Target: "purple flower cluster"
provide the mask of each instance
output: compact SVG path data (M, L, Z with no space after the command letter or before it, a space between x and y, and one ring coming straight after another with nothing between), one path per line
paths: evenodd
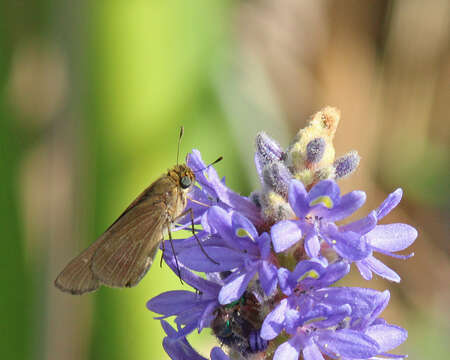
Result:
M399 275L374 256L375 252L403 259L410 257L396 254L411 245L417 236L416 229L404 224L379 225L379 221L398 205L402 196L401 189L392 192L378 208L359 220L342 225L337 223L345 219L362 206L366 198L365 192L355 191L341 196L339 187L335 180L352 171L359 161L355 153L314 168L315 173L306 173L313 163L318 164L326 154L328 142L320 137L314 137L304 145L303 165L291 163L295 156L289 153L290 149L299 148L295 143L285 152L264 133L257 137L256 163L263 187L248 198L239 195L228 188L212 166L196 173L198 185L190 194L189 206L194 210L197 237L202 242L204 250L215 262L207 258L194 237L173 240L173 247L165 245L164 260L177 275L175 256L178 261L182 280L192 287L194 291L182 290L168 291L148 301L147 308L162 315L159 319L166 334L163 345L172 360L206 359L191 347L185 337L193 331L211 328L214 335L227 350L227 354L219 347L213 348L209 357L214 360L237 359L253 359L298 360L322 360L326 358L357 359L403 358L405 355L394 355L387 353L407 339L407 331L378 317L388 304L390 295L388 291L381 292L365 288L335 286L336 282L348 274L352 263L356 265L364 279L371 279L373 273L392 281L400 281ZM193 169L204 169L205 165L198 151L193 149L186 164ZM174 230L187 229L191 221L185 220ZM299 181L299 173L308 174L313 181ZM332 171L323 179L325 166L342 172ZM176 329L164 320L173 316Z

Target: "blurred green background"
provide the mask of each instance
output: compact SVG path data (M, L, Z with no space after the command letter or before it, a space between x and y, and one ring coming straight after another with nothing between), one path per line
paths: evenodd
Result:
M104 288L93 294L77 297L58 292L52 282L67 261L92 242L149 183L175 163L178 128L184 124L183 155L193 148L200 149L206 162L225 156L217 168L230 187L247 196L258 184L252 160L255 133L263 129L286 146L299 128L305 125L309 116L327 104L340 108L343 114L335 142L338 155L356 148L362 156L360 168L352 178L342 182L343 190L358 189L368 192L368 202L361 214L379 204L386 195L400 185L406 191L403 202L387 221L407 222L419 228L420 236L412 248L417 255L407 262L385 259L404 279L398 286L378 278L366 283L357 273L348 281L353 285L392 290L391 302L383 317L410 330L409 340L397 350L409 353L411 359L449 359L449 342L449 152L448 80L450 76L448 0L356 1L226 1L124 0L97 1L5 0L0 5L0 217L1 241L0 352L2 359L135 359L166 359L161 344L163 333L159 324L145 307L146 301L160 292L181 287L177 278L164 267L154 266L137 288L122 290ZM193 341L206 356L213 342L207 329Z

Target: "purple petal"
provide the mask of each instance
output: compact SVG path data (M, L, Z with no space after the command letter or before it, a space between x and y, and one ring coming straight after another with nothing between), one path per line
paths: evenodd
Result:
M166 352L172 360L207 360L192 348L191 346L184 337L178 338L173 338L172 336L168 336L163 339L163 346ZM163 327L166 332L172 334L176 331L174 329L168 330L172 327L168 323L162 322Z
M261 285L266 295L271 296L275 292L278 280L277 275L277 267L274 265L266 261L262 261L259 270L259 277Z
M378 296L377 300L374 301L375 307L371 315L367 320L366 326L367 324L371 324L376 321L377 321L378 317L384 310L387 306L389 302L390 298L390 293L387 289Z
M149 310L154 312L168 316L174 315L179 313L183 310L197 305L199 299L198 295L194 293L189 291L180 290L171 291L165 292L155 297L148 301L146 305Z
M365 333L372 338L379 344L381 352L389 351L397 347L407 339L408 334L406 330L400 327L393 325L389 325L375 325L368 328Z
M217 302L214 300L206 301L200 302L194 307L188 308L184 308L180 304L180 313L176 316L175 320L176 324L181 326L184 325L191 325L192 330L196 328L203 313L205 309L209 304L214 303L218 306ZM190 332L185 332L183 336L188 334Z
M289 277L289 283L293 288L299 281L303 283L304 282L309 279L312 281L314 281L320 277L325 270L325 268L322 264L317 261L311 260L305 260L299 262L296 266L294 270Z
M333 226L330 224L325 232L327 236L325 239L333 248L336 252L344 258L352 261L356 261L361 260L365 258L371 254L371 248L366 244L365 239L358 234L353 232L347 232L343 233L335 230Z
M198 330L199 334L202 330L202 329L209 326L213 318L212 314L213 312L219 305L217 301L211 301L205 308L198 322Z
M253 224L246 218L240 214L236 212L232 212L232 225L233 229L242 229L246 231L251 237L253 241L258 237L258 233Z
M354 318L351 324L351 329L361 331L365 331L369 326L381 324L387 324L384 320L378 317L381 313L387 306L389 302L390 297L390 293L387 289L383 292L378 294L374 300L371 306L373 310L368 314L363 317L358 319Z
M198 324L198 320L192 321L191 321L185 325L187 326L181 327L182 323L180 322L178 322L178 317L176 322L178 327L178 336L181 338L185 337L191 333L196 329ZM199 314L195 317L198 319L198 316L201 314Z
M299 326L302 322L301 320L301 316L299 311L291 308L288 308L285 313L285 319L284 324L286 332L291 334L295 334Z
M364 260L360 261L355 262L356 265L362 277L366 280L371 280L372 278L372 272L364 262Z
M280 345L275 352L273 359L274 360L299 360L300 350L298 346L293 341L289 340Z
M302 236L302 232L298 225L296 221L287 220L281 221L274 225L271 229L271 234L274 250L278 253L284 251L296 243L300 240Z
M260 255L261 259L267 259L270 257L271 245L271 239L269 234L265 232L258 239L258 246L260 250Z
M329 265L326 269L323 274L321 274L319 278L315 280L308 278L304 279L302 282L306 287L309 285L318 288L329 286L340 280L342 278L349 273L350 269L350 264L343 261L339 261Z
M224 353L222 349L218 347L214 347L211 352L210 354L211 360L230 360L230 358Z
M255 274L257 270L255 270L248 273L238 276L230 282L223 286L220 292L218 298L221 305L228 304L240 298L246 289L248 284Z
M186 339L182 340L175 340L167 337L163 339L163 347L166 352L172 360L209 360L202 356L192 348Z
M288 303L287 299L283 299L275 309L267 315L265 319L261 328L261 337L266 340L271 340L278 336L278 335L283 329L283 325L285 318L285 314L288 307Z
M367 259L363 260L364 264L370 268L374 273L391 281L398 282L400 282L401 279L399 275L379 260L372 256L369 256Z
M327 213L326 218L330 221L338 221L348 217L361 207L364 203L366 199L366 194L362 191L353 191L345 195L340 198L340 202Z
M207 218L209 225L221 235L225 240L234 238L234 233L232 229L232 224L231 215L226 211L218 206L213 206L208 210L207 214Z
M217 264L208 259L199 246L198 247L190 248L183 251L178 256L179 261L189 268L195 271L206 272L219 272L233 269L243 265L246 255L244 252L226 247L212 246L208 246L204 247L207 254L219 264Z
M290 182L288 194L289 203L292 209L298 218L304 218L308 213L310 208L308 203L306 190L304 186L299 180L293 180Z
M418 234L416 229L408 225L400 223L384 225L378 225L366 235L369 244L376 248L387 251L393 252L402 250L410 246L416 239Z
M211 296L216 296L220 289L221 285L209 280L202 278L190 271L184 266L180 264L181 279L193 287L197 289L202 291L202 292ZM171 269L175 273L178 275L176 264L174 257L167 258L169 257L163 256L166 263Z
M374 306L379 298L381 293L375 290L367 288L345 287L330 287L314 291L316 301L333 307L337 307L342 305L349 304L352 308L352 318L356 319L368 317L374 311Z
M168 337L173 338L177 338L178 336L178 334L174 328L166 321L165 320L161 320L161 325L163 329L167 335Z
M376 212L372 211L369 215L363 218L345 225L339 227L339 230L342 232L352 231L360 234L363 235L374 229L377 223L377 219Z
M359 332L347 329L345 329L338 331L322 331L318 334L316 344L317 342L322 351L328 354L339 357L360 358L365 359L377 355L379 352L379 347L376 341L371 338L370 337Z
M339 201L340 190L338 185L332 180L323 180L318 183L312 187L308 194L308 202L309 206L314 206L310 203L313 202L318 198L323 197L329 197L332 202L331 207L334 207Z
M292 292L292 288L289 285L288 278L289 280L290 273L288 269L284 268L280 268L277 272L278 280L279 285L284 294L289 296Z
M401 188L399 188L392 193L388 195L388 196L385 200L380 206L377 210L377 216L379 220L380 220L389 213L394 208L398 205L401 200L403 192Z
M307 234L306 234L305 238L304 247L307 254L310 258L314 258L319 256L320 252L320 244L319 239L315 232L312 231Z
M347 317L351 314L352 310L350 304L345 304L336 308L328 309L325 307L320 308L316 307L323 311L316 312L318 313L312 318L314 322L314 326L318 328L322 328L324 329L338 325ZM323 320L320 319L323 318Z
M311 345L307 345L302 351L304 360L324 360L324 358L318 347L313 343Z

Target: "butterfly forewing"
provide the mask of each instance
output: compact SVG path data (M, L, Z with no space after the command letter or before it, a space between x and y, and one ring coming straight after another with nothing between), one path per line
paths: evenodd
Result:
M91 261L93 256L103 241L104 237L102 236L78 256L71 261L59 275L55 280L55 284L60 290L74 294L82 294L96 290L100 284L98 280L91 271Z
M153 258L162 239L163 233L167 218L165 203L161 203L155 204L148 201L144 201L137 204L126 213L111 227L107 231L107 237L93 256L91 269L95 277L102 283L109 286L120 287L128 287L136 285L148 270L152 263Z

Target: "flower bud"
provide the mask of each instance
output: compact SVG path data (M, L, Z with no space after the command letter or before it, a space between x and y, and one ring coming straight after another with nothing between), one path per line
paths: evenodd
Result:
M326 144L324 139L322 138L316 138L308 143L306 149L306 153L307 161L311 163L315 163L319 162L322 158L324 153Z
M351 151L345 155L336 159L333 165L335 169L335 178L338 179L343 178L351 174L358 166L360 161L360 157L356 151Z
M261 132L257 134L255 144L256 142L256 151L260 159L264 165L269 162L278 161L282 160L284 156L284 153L278 144L265 133Z
M291 173L285 165L281 162L273 162L266 165L263 171L263 177L264 183L276 192L286 198L287 198L289 183L292 177Z

